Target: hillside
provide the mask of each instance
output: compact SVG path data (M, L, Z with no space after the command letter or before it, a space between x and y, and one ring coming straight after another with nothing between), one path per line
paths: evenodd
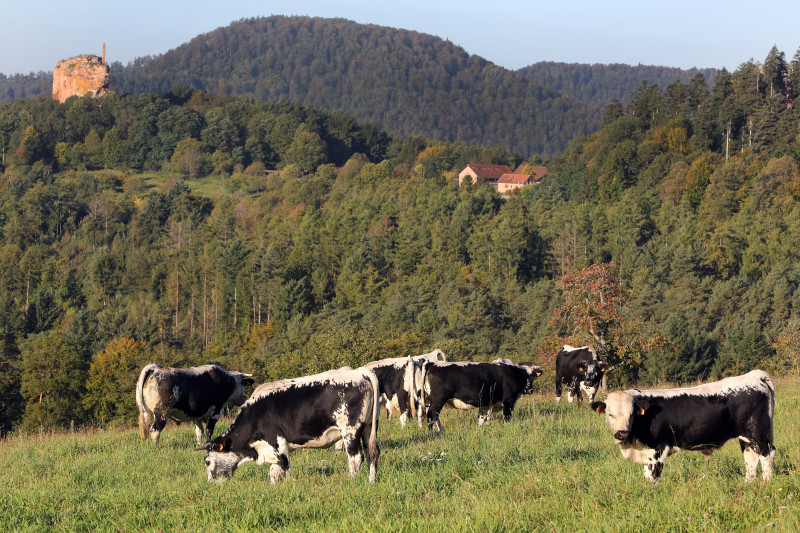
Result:
M532 83L514 72L503 69L444 40L421 33L335 19L275 16L243 20L200 36L160 56L114 73L112 84L119 92L165 92L178 83L220 94L252 96L265 102L294 101L327 110L341 110L361 121L373 123L392 133L405 136L420 135L447 141L507 146L526 155L533 153L552 155L563 149L573 137L593 132L599 125L600 111L562 97L557 92Z
M699 69L695 68L686 70L675 68L657 66L614 64L573 64L553 62L539 62L517 70L520 74L537 84L548 87L574 100L580 101L587 105L605 107L614 97L624 103L629 102L644 80L651 84L657 85L663 89L677 80L687 84L697 73L702 74L708 84L713 84L716 72L713 68Z

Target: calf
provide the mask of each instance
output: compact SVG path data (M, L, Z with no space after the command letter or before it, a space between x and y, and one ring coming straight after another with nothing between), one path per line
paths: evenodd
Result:
M401 357L397 358L389 358L371 362L362 367L373 371L378 379L380 387L381 402L386 406L388 416L394 411L400 412L400 423L404 428L409 413L414 413L419 402L417 389L415 382L416 368L421 366L410 357Z
M492 418L492 413L502 410L504 421L510 420L515 405L521 394L532 393L532 381L542 373L541 368L530 364L483 363L473 362L437 362L425 364L423 383L422 404L427 406L426 415L429 429L436 428L441 431L442 427L439 416L444 405L463 410L477 408L479 412L479 427Z
M589 402L593 402L603 376L607 368L606 364L601 361L592 347L586 346L579 348L565 345L562 351L556 355L556 373L555 377L556 403L561 401L562 386L566 385L567 389L568 401L572 404L574 396L580 405L582 402L581 390L587 395Z
M342 439L349 459L350 476L356 476L362 462L365 448L369 467L369 482L375 483L379 450L377 442L379 395L379 381L373 372L365 369L335 371L259 386L243 406L235 419L224 434L196 449L206 450L207 481L223 481L231 476L240 465L249 461L259 464L269 463L271 484L292 473L288 455L294 449L327 447Z
M747 481L754 480L760 461L763 480L769 480L773 472L775 449L773 443L774 383L768 374L760 370L754 370L747 374L689 388L641 390L637 389L610 393L605 402L594 402L591 407L599 413L603 413L624 458L643 465L645 477L655 483L659 481L666 457L680 450L697 451L710 458L712 452L731 439L739 439L745 462L745 476Z
M244 387L253 384L252 374L245 374L234 371L228 371L218 365L207 365L182 369L163 367L152 363L145 366L141 372L136 387L136 400L139 413L139 427L141 440L146 441L148 427L151 440L157 444L161 432L170 418L178 422L192 420L194 424L198 444L211 439L215 425L225 408L234 405L240 406L244 401Z

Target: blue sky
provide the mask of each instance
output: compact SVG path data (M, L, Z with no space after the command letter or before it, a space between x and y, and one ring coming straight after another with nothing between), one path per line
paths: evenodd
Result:
M515 0L504 1L442 0L387 2L380 0L300 0L278 2L267 0L105 0L3 0L0 10L0 72L7 74L51 70L60 59L88 53L100 54L104 41L107 45L107 59L125 64L139 56L161 54L197 36L243 18L278 14L344 18L358 22L413 30L439 36L508 69L516 69L542 60L575 63L625 63L688 68L725 67L732 71L751 57L761 62L774 44L791 60L800 46L800 1L794 0L678 0L653 2L648 0L565 1Z

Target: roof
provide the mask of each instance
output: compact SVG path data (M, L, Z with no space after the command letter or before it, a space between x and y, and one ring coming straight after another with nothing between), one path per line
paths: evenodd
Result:
M539 181L549 173L547 167L541 166L532 166L526 163L522 163L513 173L520 174L524 174L529 173L533 175L535 181Z
M470 164L466 166L474 171L477 177L493 181L497 180L504 174L511 173L511 169L506 165L480 165Z
M533 175L529 174L505 173L499 178L498 183L511 184L515 184L524 185L532 182Z

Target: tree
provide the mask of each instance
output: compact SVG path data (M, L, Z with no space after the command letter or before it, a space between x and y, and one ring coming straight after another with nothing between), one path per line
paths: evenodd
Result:
M32 430L42 427L66 427L73 421L80 422L83 418L83 408L81 402L85 383L88 364L76 347L66 342L60 332L54 332L37 335L25 343L22 348L21 377L21 393L26 402L22 423L22 429Z
M320 165L327 162L326 147L319 134L311 130L307 124L303 123L297 128L292 142L282 157L284 165L296 164L303 172L310 172L315 170Z
M171 158L171 162L174 170L192 177L196 177L205 174L207 166L205 157L206 153L206 145L202 142L192 138L187 138L180 141L177 145Z
M784 95L786 92L784 80L787 73L787 66L784 52L778 50L777 46L773 46L764 61L763 69L764 79L769 87L769 96L771 97L778 93Z
M149 362L151 356L144 343L127 337L113 338L103 351L97 354L89 368L85 394L82 399L82 403L89 416L101 423L108 423L114 421L132 423L136 420L136 410L132 408L132 400L140 369Z
M728 328L726 337L719 348L719 355L711 370L711 374L714 379L744 374L756 368L763 362L768 361L774 357L776 351L770 344L757 324L748 324L739 319Z
M650 332L648 326L634 314L627 295L619 286L620 281L613 262L592 265L561 278L558 283L563 294L564 304L554 311L554 319L565 336L588 340L595 346L600 356L614 367L621 376L622 381L635 379L647 351L657 346L665 346L666 342L660 335Z

